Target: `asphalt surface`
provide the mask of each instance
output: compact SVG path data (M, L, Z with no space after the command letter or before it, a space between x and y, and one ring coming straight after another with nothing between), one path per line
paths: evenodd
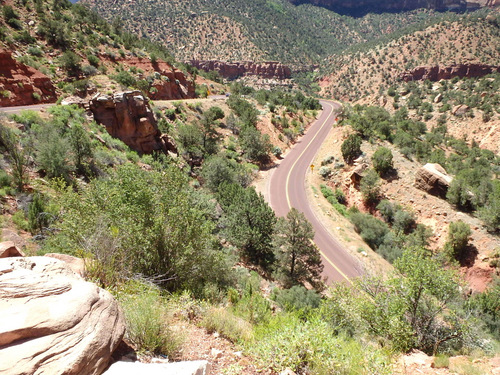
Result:
M7 107L0 107L0 111L1 113L14 114L18 114L23 111L26 110L38 111L44 108L47 108L56 104L40 104L38 105L21 106Z
M320 250L324 266L323 276L327 278L327 283L345 281L358 276L362 274L361 266L342 246L330 233L316 216L310 206L307 196L305 182L306 173L312 173L311 164L316 154L335 122L337 114L341 107L339 104L327 101L320 101L323 108L321 115L311 126L307 132L288 154L272 174L269 189L271 205L278 216L286 216L289 210L293 207L304 213L306 217L311 223L315 231L314 242ZM321 166L314 166L315 171Z

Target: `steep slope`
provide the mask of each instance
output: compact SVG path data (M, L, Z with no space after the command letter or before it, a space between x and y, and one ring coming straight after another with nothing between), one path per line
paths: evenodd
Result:
M290 0L291 3L298 4L308 3L328 8L340 12L352 14L364 14L368 12L394 12L425 8L442 11L451 10L463 10L476 9L483 6L494 6L500 4L499 0L477 0L473 1L459 0L388 0L384 1L374 0L359 0L355 1L337 0Z
M360 19L341 16L324 8L308 5L294 6L286 0L264 0L246 1L240 0L212 1L194 0L174 1L156 0L140 0L132 2L123 0L82 0L109 20L113 20L119 15L125 28L135 34L147 37L168 47L179 60L268 61L277 61L289 65L304 66L321 62L323 58L354 44L367 41L392 32L406 26L421 22L432 17L434 13L427 11L416 11L404 14L369 15Z
M500 43L500 30L495 15L489 15L485 18L473 15L467 16L448 16L448 20L428 27L424 30L409 34L387 43L374 46L359 47L343 54L333 55L325 66L331 73L326 75L321 81L322 92L327 96L345 100L358 100L364 97L375 96L403 78L407 73L419 66L437 66L450 67L458 64L500 66L500 52L497 47Z
M94 12L80 5L62 1L37 1L34 7L30 4L22 5L9 1L0 6L3 16L0 21L0 106L10 106L54 102L62 95L72 95L85 96L92 95L98 90L105 91L114 90L120 85L139 89L154 99L173 99L192 98L196 95L192 77L174 66L175 61L165 48L125 32L117 25L112 26Z

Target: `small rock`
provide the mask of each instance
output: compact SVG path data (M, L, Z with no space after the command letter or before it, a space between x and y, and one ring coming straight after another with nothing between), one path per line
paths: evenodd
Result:
M14 242L10 241L0 242L0 258L15 257L23 257L26 255L19 249L18 249Z
M212 357L215 357L213 358L218 359L222 357L223 352L221 350L214 348L212 348L211 353Z
M213 337L217 338L221 335L217 332L214 332L213 335Z
M296 375L296 373L289 368L286 368L285 370L280 373L280 375Z
M235 357L242 358L242 353L241 351L237 351L233 353Z

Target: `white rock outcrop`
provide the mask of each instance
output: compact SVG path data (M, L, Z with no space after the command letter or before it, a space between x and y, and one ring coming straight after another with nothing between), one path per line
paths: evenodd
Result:
M38 257L20 258L0 258L0 310L2 314L0 321L0 374L74 374L85 375L101 374L108 365L111 354L121 341L125 330L125 322L118 304L110 293L89 282L84 281L80 276L76 274L62 261L48 257Z

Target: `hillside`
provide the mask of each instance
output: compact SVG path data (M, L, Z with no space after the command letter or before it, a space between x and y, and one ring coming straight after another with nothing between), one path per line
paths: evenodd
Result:
M244 1L240 0L218 1L186 0L165 1L161 0L147 1L143 0L131 2L123 0L113 1L84 0L83 4L88 4L100 14L110 21L119 16L126 30L164 44L181 61L195 60L252 61L276 61L298 67L306 67L311 64L318 64L326 57L351 45L374 39L407 26L419 23L433 17L433 13L429 11L415 11L403 14L368 15L359 19L339 15L326 9L308 4L296 6L285 0L269 0Z
M403 79L404 73L410 71L418 66L439 66L448 67L460 64L470 64L500 66L500 52L497 47L500 43L500 30L497 18L499 12L486 16L472 14L468 16L449 16L441 22L410 34L402 36L394 40L376 45L362 45L354 47L344 53L331 56L323 67L328 72L320 81L323 94L337 99L354 101L369 96L373 97Z
M372 12L378 13L383 12L397 12L425 8L443 11L451 10L458 11L477 9L483 6L491 6L499 4L498 0L478 0L474 1L454 0L406 0L402 1L388 0L383 1L371 0L352 1L338 0L290 0L291 3L298 4L309 3L328 8L340 13L355 14L355 15L364 14Z
M195 91L193 78L175 66L177 64L166 48L125 32L117 26L113 26L93 12L78 4L73 5L66 1L26 3L22 5L14 1L7 1L2 7L3 16L0 20L0 70L2 74L0 78L0 105L8 106L55 102L58 98L74 95L86 98L98 91L107 92L122 87L138 88L151 97L157 99L175 99L195 97Z

